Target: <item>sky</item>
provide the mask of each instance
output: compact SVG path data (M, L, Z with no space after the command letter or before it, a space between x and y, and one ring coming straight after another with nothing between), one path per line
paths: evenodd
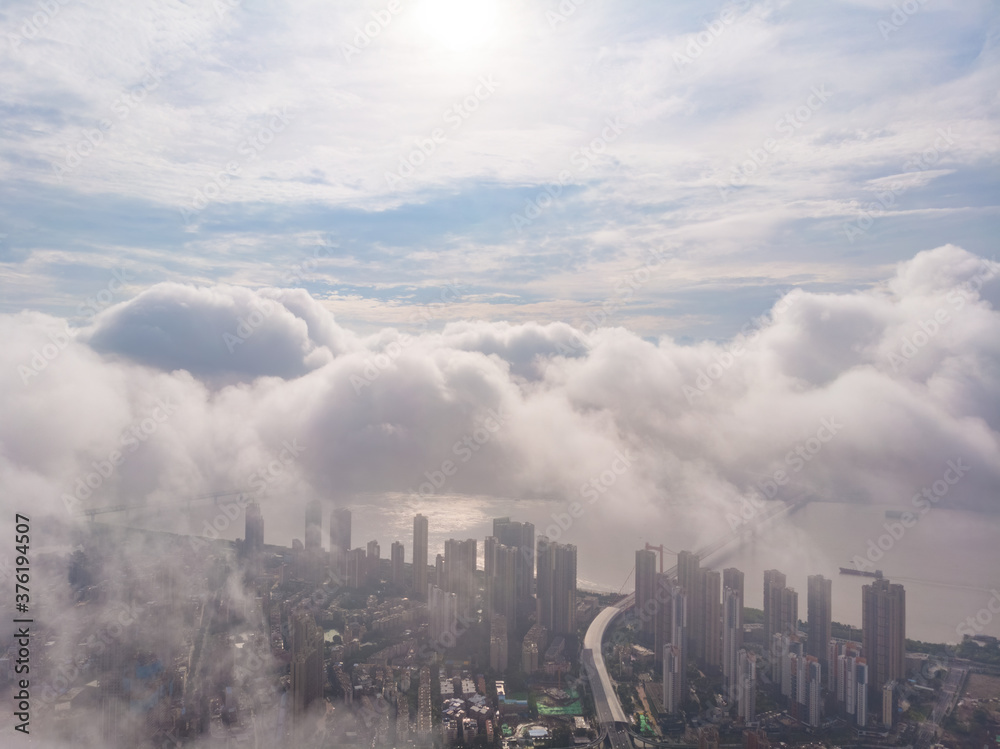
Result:
M436 322L470 319L582 323L604 303L617 305L611 320L650 340L665 334L687 343L728 338L791 287L834 293L869 287L889 277L896 263L948 243L988 258L995 252L998 11L991 2L897 4L864 0L820 4L739 0L731 3L511 2L432 0L387 3L101 2L58 0L51 6L13 1L0 10L0 171L0 273L3 311L39 310L80 320L80 307L123 269L129 281L112 301L121 302L160 282L306 289L334 316L362 332L407 325L412 308L441 298L442 288L462 283ZM640 270L662 257L653 273Z
M481 496L593 504L612 534L626 504L634 521L669 522L672 506L694 507L691 538L704 541L731 529L730 516L780 483L782 496L913 507L926 486L937 504L996 513L1000 482L1000 278L996 253L1000 14L995 3L878 2L477 2L273 3L253 0L194 2L5 2L0 17L0 491L64 521L87 508L133 500L170 508L185 496L243 487L270 501L269 522L280 522L293 498L350 504L365 496Z
M33 555L68 553L87 527L86 511L128 502L145 510L97 517L196 536L243 537L242 499L261 504L267 544L301 537L306 502L354 508L356 542L402 540L412 560L412 512L431 517L432 559L447 536L481 538L498 512L536 522L536 534L579 545L581 586L617 590L644 542L693 549L749 528L785 503L812 502L712 561L747 569L748 605L759 605L761 571L777 565L804 596L804 577L819 571L836 579L834 619L860 625L859 578L840 577L839 568L861 559L907 585L910 636L957 642L970 615L994 635L1000 513L1000 116L1000 6L987 0L947 3L912 0L645 2L630 0L295 0L6 0L0 7L0 507L0 537L13 537L15 512L31 517ZM165 570L182 581L192 558L116 535L99 553L112 586ZM69 657L90 621L57 574L31 606L56 644L52 658ZM165 644L178 638L177 608L154 629ZM14 568L13 548L0 545L0 583ZM72 740L104 747L92 720ZM884 517L886 508L913 513L905 527ZM232 577L232 599L253 606ZM229 491L216 504L189 499Z

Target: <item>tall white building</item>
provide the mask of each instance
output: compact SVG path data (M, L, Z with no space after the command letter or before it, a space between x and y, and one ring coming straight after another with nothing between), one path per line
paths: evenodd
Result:
M737 669L736 682L738 687L736 696L738 713L740 718L747 723L754 721L756 716L756 655L741 648L737 656Z
M723 594L723 642L722 667L726 685L731 691L735 691L737 675L738 653L742 646L742 596L734 589L726 587Z
M664 648L663 665L663 684L664 706L665 712L672 714L678 711L683 700L685 666L681 648L672 644Z
M818 658L808 655L805 659L806 669L806 722L813 727L818 727L821 721L822 711L821 693L822 689L822 665Z
M882 722L881 724L884 729L891 729L893 725L895 713L895 692L896 682L893 680L884 685L882 691Z
M859 657L855 659L855 669L854 688L856 725L863 728L867 725L867 706L869 675L867 662L865 658Z
M456 594L444 590L434 585L430 585L428 591L428 605L430 624L430 629L429 633L432 640L445 646L449 646L454 644L451 640L457 635L458 603Z

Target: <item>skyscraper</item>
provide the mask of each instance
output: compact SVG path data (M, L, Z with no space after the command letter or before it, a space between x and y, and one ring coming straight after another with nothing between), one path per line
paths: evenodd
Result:
M723 629L722 668L726 684L732 691L737 685L738 652L743 648L742 606L742 596L735 590L727 586L724 590L723 601Z
M380 582L380 546L376 540L372 540L368 542L366 550L366 578L368 582L376 584Z
M837 700L840 704L843 712L850 716L855 716L857 703L856 688L858 679L856 666L859 661L864 662L860 655L860 647L849 643L844 645L843 652L837 656L837 671L836 694ZM867 686L867 676L864 682Z
M702 606L702 620L704 644L703 661L708 666L717 668L722 666L722 615L721 592L721 575L718 571L710 570L703 570L701 574L702 584L701 602Z
M786 586L786 576L778 570L767 570L764 574L763 608L764 614L764 643L771 643L775 634L780 633L786 633L780 622L782 605L781 596L782 592Z
M293 715L301 715L314 700L322 698L324 683L323 631L315 622L315 618L305 610L299 610L293 614L291 624L292 655L291 660L291 683Z
M646 637L652 638L654 634L656 600L654 598L654 588L657 571L656 566L656 552L649 550L636 550L635 555L635 609L639 616L640 630Z
M508 642L506 617L499 615L495 615L490 618L490 668L496 671L503 672L508 669Z
M245 528L244 553L250 555L262 551L263 547L264 527L264 521L259 503L255 502L251 502L247 504L245 516Z
M444 587L447 591L455 593L458 599L459 611L466 615L470 612L475 594L475 574L477 567L477 544L475 539L468 539L464 541L453 539L448 539L445 544L444 567Z
M893 727L895 715L895 693L897 684L895 680L891 680L884 685L882 689L882 717L881 724L884 729L890 729Z
M822 685L822 668L820 660L814 656L805 656L805 662L806 722L813 727L819 727L822 715L821 689Z
M694 552L682 550L678 555L677 563L678 581L687 596L687 624L690 650L685 653L685 657L693 657L701 661L705 656L705 644L702 573L698 556Z
M508 627L513 630L516 620L517 549L501 544L497 538L491 536L485 539L484 555L486 612L487 616L499 615L503 616Z
M684 701L688 693L686 676L687 672L687 664L690 658L689 612L690 608L689 604L690 598L688 593L683 588L678 586L671 598L671 646L680 660L680 702ZM666 660L666 647L663 656Z
M823 670L829 670L831 666L828 653L829 645L832 635L832 581L820 575L808 576L807 608L808 628L807 653L817 658L821 662Z
M739 628L742 633L744 623L743 601L745 601L744 586L744 581L745 577L742 571L736 568L727 568L723 570L723 588L729 588L735 591L738 595L740 600L739 621Z
M391 546L390 556L391 566L391 581L393 585L399 587L404 585L404 545L398 541L394 541Z
M663 657L663 699L664 711L671 714L675 713L679 710L684 698L684 674L686 666L680 648L671 644L665 647Z
M418 600L427 600L428 590L428 522L425 516L418 514L414 516L413 547L413 568L412 573L414 598Z
M306 509L305 518L305 531L304 540L306 549L322 548L322 543L321 537L322 531L322 519L323 513L321 501L316 499L309 502Z
M337 508L331 513L329 532L329 541L332 565L335 571L344 575L346 556L351 547L351 511L346 508Z
M664 648L671 642L672 632L672 597L680 588L676 580L665 573L658 573L655 577L653 596L657 603L654 615L654 667L662 670Z
M778 570L769 570L764 573L764 620L765 642L773 646L776 641L774 636L779 634L788 635L795 635L798 630L798 597L795 590L786 586L786 576ZM772 651L771 665L772 670L779 661L780 654Z
M515 594L519 608L528 603L531 597L535 562L534 527L533 523L512 521L507 517L493 519L493 535L501 543L517 550Z
M854 686L854 700L856 725L863 728L867 725L867 709L869 689L869 668L866 658L859 657L855 659Z
M737 661L735 679L736 688L735 695L739 717L746 723L754 721L756 717L756 654L742 649L737 654Z
M891 681L902 681L905 677L905 591L901 584L891 584L887 579L880 579L862 587L862 634L864 654L868 667L868 705L880 705L884 685Z
M787 632L794 635L798 635L798 595L794 588L786 587L781 591L781 613L779 623L783 631Z
M367 584L368 580L368 560L366 550L361 547L348 551L345 558L345 567L344 578L345 584L352 588L357 589Z
M537 585L538 596L537 607L538 623L546 627L552 635L571 635L575 633L576 625L576 588L577 550L574 545L551 542L546 536L540 536L538 540L537 557L538 580Z
M437 586L430 586L428 600L429 620L430 624L429 629L430 637L437 643L447 646L454 643L450 639L455 637L457 633L458 604L456 595L443 590Z

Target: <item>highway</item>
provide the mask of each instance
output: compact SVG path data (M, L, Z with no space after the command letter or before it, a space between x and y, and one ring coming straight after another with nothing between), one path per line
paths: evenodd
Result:
M599 722L604 726L610 723L626 722L626 718L614 690L614 686L606 667L602 652L602 642L608 627L613 620L634 605L634 593L613 606L606 607L595 618L589 627L585 636L583 653L584 665L591 682Z
M921 723L916 743L917 749L926 749L937 740L938 728L941 722L955 706L960 696L968 669L952 667L949 671L941 690L930 719Z
M609 627L615 619L633 607L635 597L633 592L614 605L606 607L595 617L585 634L582 655L582 662L592 689L598 721L606 732L613 749L632 749L633 745L627 731L629 725L603 658L602 643ZM703 560L741 538L744 532L778 516L796 510L809 500L799 498L794 501L771 509L751 518L743 525L697 551L698 560ZM668 575L677 576L676 565L665 571Z

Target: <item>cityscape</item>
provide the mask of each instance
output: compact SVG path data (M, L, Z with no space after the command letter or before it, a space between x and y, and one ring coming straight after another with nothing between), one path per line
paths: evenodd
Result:
M0 29L0 749L1000 749L1000 3L995 0L192 0L2 0Z
M537 535L533 523L495 517L492 536L450 540L430 559L427 516L414 515L412 537L394 542L386 559L377 541L352 543L352 511L311 500L304 514L303 537L289 548L268 544L261 504L242 498L244 534L235 541L163 533L95 522L72 531L75 547L70 556L38 559L50 596L73 595L80 640L68 651L50 642L32 668L37 686L34 719L41 740L70 740L84 732L107 748L181 745L333 747L610 747L971 746L984 739L957 717L972 692L1000 685L997 638L967 634L960 647L931 646L906 639L906 590L877 572L841 570L864 578L861 628L836 623L831 593L835 581L812 574L802 600L778 569L753 582L734 566L719 571L702 562L707 553L649 545L634 551L633 586L624 594L591 593L577 586L578 547ZM135 544L151 553L144 568L124 569L115 556ZM0 679L15 685L16 646L0 656ZM743 605L747 585L763 586L763 611ZM178 570L157 565L155 554L184 558Z

